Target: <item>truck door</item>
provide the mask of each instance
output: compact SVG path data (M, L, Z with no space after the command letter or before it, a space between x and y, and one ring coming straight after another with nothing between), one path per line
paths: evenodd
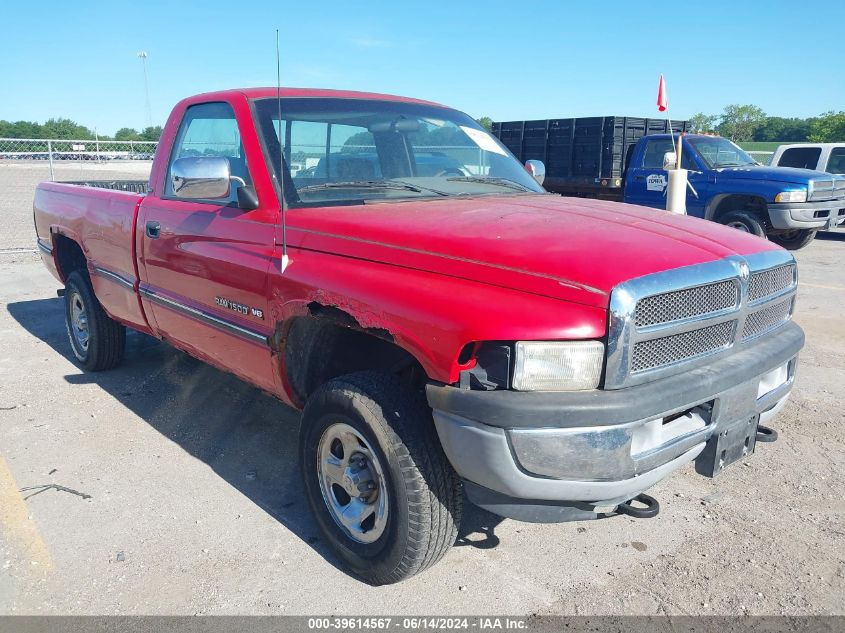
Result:
M628 203L665 209L666 203L666 188L668 180L667 171L663 169L663 160L665 153L674 151L673 141L669 138L658 137L651 139L646 139L641 158L638 165L629 166L626 177L624 201Z
M238 207L236 189L241 180L248 185L252 182L235 114L230 103L217 102L192 105L186 109L174 141L164 181L144 201L139 219L140 253L142 259L140 292L146 309L152 311L160 335L176 345L269 390L275 389L267 336L271 333L267 293L268 271L274 248L274 219L267 209L245 210ZM212 200L176 198L170 177L173 161L184 156L222 156L228 158L233 178L230 198Z
M630 165L627 171L623 202L662 209L666 209L666 190L668 183L668 172L663 169L663 158L666 153L676 151L673 142L668 136L646 139L639 165ZM690 171L689 177L691 182L694 178L701 182L701 171L692 154L692 148L685 142L682 156L682 167ZM699 201L689 188L687 194L687 207L689 215L703 215L696 212Z

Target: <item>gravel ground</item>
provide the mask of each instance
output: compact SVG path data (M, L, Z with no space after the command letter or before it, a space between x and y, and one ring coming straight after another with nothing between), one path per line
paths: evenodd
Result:
M502 519L470 508L456 546L437 567L402 584L374 589L346 575L321 539L304 502L296 458L297 413L235 378L142 335L130 334L126 362L116 371L86 375L71 362L55 280L46 272L33 248L31 188L42 175L0 165L0 209L11 227L0 238L0 614L583 614L845 614L845 419L841 406L845 389L845 273L845 232L826 234L798 255L801 277L796 320L806 329L807 341L792 399L775 424L781 438L712 480L699 477L690 466L653 489L663 511L653 520L614 519L577 524L533 525ZM121 176L103 171L103 179Z

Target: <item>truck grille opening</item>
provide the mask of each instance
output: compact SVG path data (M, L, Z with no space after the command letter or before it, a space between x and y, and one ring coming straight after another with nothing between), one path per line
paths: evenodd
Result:
M735 319L702 328L668 336L639 342L635 344L631 362L631 372L635 373L689 359L728 347L732 341L736 323Z
M739 287L731 280L651 296L641 299L637 304L635 314L635 322L637 327L645 327L709 314L737 306L739 299Z
M742 333L742 338L747 339L755 337L767 332L777 327L787 321L791 316L793 298L789 297L788 299L768 306L748 316L745 322Z
M635 278L618 285L611 294L604 389L617 389L629 387L705 365L713 356L724 356L737 346L756 345L759 339L789 325L792 315L797 288L795 259L784 251L774 250L743 256L735 256Z
M794 281L794 265L790 264L757 272L752 274L749 283L748 297L750 301L756 301L765 297L776 294L792 286Z

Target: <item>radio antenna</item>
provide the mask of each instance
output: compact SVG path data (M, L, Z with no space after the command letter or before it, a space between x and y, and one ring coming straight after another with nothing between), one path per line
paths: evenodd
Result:
M278 180L280 199L280 207L282 238L282 246L281 273L284 273L290 262L287 249L286 228L286 202L284 192L284 153L281 129L282 125L281 90L280 59L279 36L279 29L276 30L277 84L277 112L278 116L277 129L277 133L279 148Z

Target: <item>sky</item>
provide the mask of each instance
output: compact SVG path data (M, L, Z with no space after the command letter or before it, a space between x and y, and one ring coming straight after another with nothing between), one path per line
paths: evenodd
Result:
M699 111L714 115L730 103L757 104L769 115L806 117L830 110L845 110L845 79L842 72L841 28L845 21L845 2L835 0L666 2L564 1L409 2L385 1L238 1L39 1L3 0L2 16L5 26L0 43L0 119L39 121L64 116L107 135L122 127L144 128L148 123L140 51L146 51L152 124L163 124L174 103L199 91L276 84L275 29L280 28L282 84L288 86L350 89L398 94L440 102L479 117L507 120L617 115L659 117L655 103L659 74L665 74L671 118L686 118Z

